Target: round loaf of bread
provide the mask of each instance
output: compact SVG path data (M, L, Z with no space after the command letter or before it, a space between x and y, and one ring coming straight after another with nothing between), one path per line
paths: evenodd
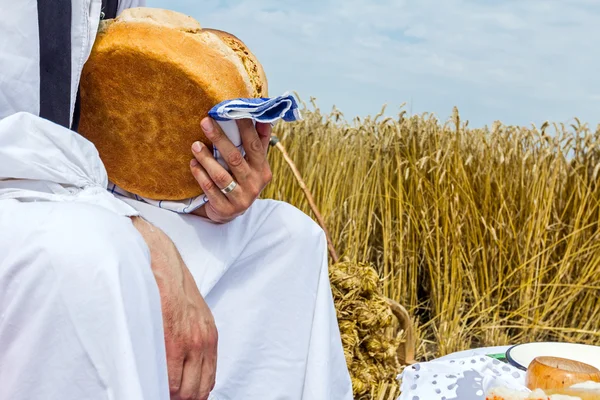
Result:
M216 104L232 98L268 97L267 81L262 66L242 41L227 32L202 28L196 20L183 14L167 10L148 8L134 8L125 11L115 19L102 22L90 56L83 69L80 86L81 108L79 132L95 145L106 168L110 180L123 189L143 197L158 200L181 200L201 195L202 191L190 172L191 148L193 142L199 140L212 149L212 144L202 133L200 122Z

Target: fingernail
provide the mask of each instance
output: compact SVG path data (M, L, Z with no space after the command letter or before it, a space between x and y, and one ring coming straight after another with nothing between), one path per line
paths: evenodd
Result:
M201 142L197 141L195 142L194 142L192 146L192 150L196 153L197 153L201 152L202 148L202 146Z
M201 121L201 125L202 129L206 132L209 132L213 129L213 125L210 119L206 118Z
M191 167L195 167L199 165L199 163L196 159L192 159L190 162Z

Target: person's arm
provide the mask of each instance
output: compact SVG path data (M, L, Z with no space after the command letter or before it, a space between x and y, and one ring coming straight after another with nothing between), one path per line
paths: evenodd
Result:
M214 158L210 150L200 142L196 142L192 147L193 157L190 166L192 172L209 201L193 213L219 223L229 222L246 211L258 197L262 191L271 180L272 174L267 159L267 152L271 135L271 125L259 123L255 127L251 120L238 120L237 122L246 156L245 158L223 132L217 123L210 118L205 118L201 124L205 135L219 151L229 166L231 173L221 166ZM229 193L224 194L221 190L226 188L233 182L238 185Z
M165 233L140 217L133 217L133 224L143 237L151 252L151 266L159 288L162 303L170 389L172 399L207 399L215 383L217 355L217 331L212 314L201 295L193 278L174 244ZM192 146L194 158L190 165L191 171L210 201L194 213L218 223L225 223L244 213L258 197L272 177L266 156L271 133L271 126L267 124L253 124L248 120L237 121L246 155L245 159L212 119L206 118L202 125L206 137L210 139L223 156L229 166L231 174L219 164L205 146ZM234 179L237 185L230 193L224 194L221 190L229 185Z
M172 399L206 400L215 383L218 335L212 313L202 297L192 276L180 255L175 245L165 233L140 217L132 217L132 222L149 247L151 255L151 267L158 285L162 306L170 390Z
M130 217L134 225L147 244L151 255L151 267L158 285L161 298L170 385L173 400L184 398L204 400L214 385L216 366L217 332L212 314L201 295L194 280L173 243L164 232L139 217L135 209L105 190L108 179L97 151L91 143L73 131L29 113L16 113L0 120L0 180L30 182L48 182L48 188L64 188L55 193L22 190L17 187L0 187L0 198L13 198L28 201L46 201L53 196L66 197L79 193L84 194L80 200L109 210L124 217Z
M151 266L159 288L162 303L170 387L172 399L195 399L206 400L215 383L217 352L217 331L212 314L201 295L193 278L174 244L165 233L140 217L133 217L133 224L143 237L151 252ZM190 165L192 173L210 201L193 213L218 223L225 223L244 213L258 197L272 177L267 160L267 153L271 132L270 124L254 124L248 120L237 121L246 155L245 159L212 119L206 117L202 124L203 131L221 153L229 166L231 174L217 162L210 151L198 142L192 147L193 159ZM225 195L221 190L235 180L237 187Z

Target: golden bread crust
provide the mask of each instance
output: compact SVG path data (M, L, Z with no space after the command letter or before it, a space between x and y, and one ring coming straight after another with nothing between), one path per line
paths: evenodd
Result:
M124 10L117 19L120 22L141 22L150 24L153 23L165 27L191 33L196 33L200 32L202 28L199 22L193 18L184 14L170 10L164 9L145 7L136 7Z
M105 165L111 181L128 191L144 197L160 200L180 200L201 195L202 191L190 172L191 144L198 139L212 149L210 141L201 133L200 122L213 106L224 100L240 97L252 97L253 89L247 77L242 74L243 66L232 50L209 32L203 31L197 23L177 13L130 9L115 20L102 26L81 78L81 110L80 133L96 146Z
M244 66L252 82L253 89L254 89L252 97L268 97L268 83L265 72L261 64L256 57L240 39L230 33L215 29L205 28L204 30L212 33L216 35L236 53L244 63Z

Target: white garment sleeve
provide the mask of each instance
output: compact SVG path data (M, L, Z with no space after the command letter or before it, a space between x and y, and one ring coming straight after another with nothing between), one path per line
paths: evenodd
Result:
M137 211L107 191L108 181L106 170L94 145L83 137L75 132L29 113L21 112L0 120L0 199L16 199L20 201L52 201L85 203L100 206L124 216L139 216Z

